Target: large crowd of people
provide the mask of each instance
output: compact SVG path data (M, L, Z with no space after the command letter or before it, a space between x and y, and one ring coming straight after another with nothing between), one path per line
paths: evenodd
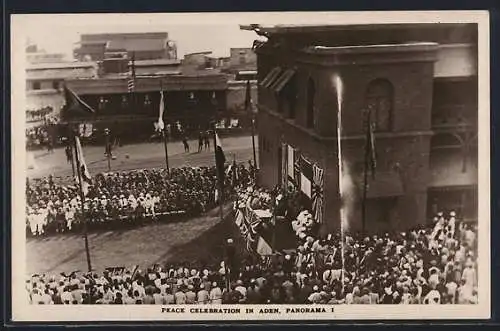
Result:
M163 169L150 169L98 174L92 179L92 184L83 204L89 230L100 228L109 228L129 226L146 222L181 216L196 216L214 207L216 202L216 174L215 167L183 167L171 169L170 173ZM82 222L82 203L77 185L71 185L67 183L59 183L50 176L45 178L29 180L26 185L27 207L27 216L26 223L28 235L37 236L66 232L81 232ZM228 169L230 173L235 172L236 176L228 175L227 192L233 186L235 178L242 183L249 183L252 174L244 165L237 165Z
M329 234L325 237L320 237L311 214L306 210L296 210L291 225L297 234L297 248L292 251L283 251L267 257L238 253L232 238L227 240L225 254L217 264L201 264L197 261L150 267L142 271L137 267L108 270L101 273L78 273L54 275L32 275L26 282L27 293L31 304L233 304L241 303L256 304L473 304L478 302L477 281L477 226L461 222L455 212L437 214L432 225L419 227L405 232L385 233L375 235ZM236 203L241 203L245 198L251 198L252 207L265 208L270 206L274 198L285 201L294 197L254 188L241 190ZM187 175L180 177L196 176L209 169L177 170ZM112 183L114 179L108 179L107 183Z

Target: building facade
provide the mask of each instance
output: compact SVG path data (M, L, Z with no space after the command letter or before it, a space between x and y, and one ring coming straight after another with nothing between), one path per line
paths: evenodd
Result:
M259 29L269 37L266 43L257 43L259 112L258 119L260 180L266 186L295 184L303 193L326 229L338 229L341 225L341 208L346 211L348 226L353 230L373 231L406 229L426 222L438 210L456 210L462 218L477 219L477 26L473 24L406 24L402 25L314 26L282 26ZM366 223L362 219L363 188L365 182L367 130L369 121L374 129L376 157L376 174L367 176Z
M74 50L74 57L80 61L84 61L88 60L95 61L102 61L105 57L105 53L110 52L125 51L130 58L134 53L136 60L174 59L177 59L177 48L176 43L168 38L168 33L164 32L155 32L153 33L115 33L93 34L82 34L79 44L79 47Z
M51 63L42 63L28 64L26 70L26 109L28 122L30 119L30 114L38 112L43 109L49 110L43 113L57 115L61 109L65 102L62 91L63 85L65 80L78 78L87 79L95 78L97 75L97 67L95 63L89 62L61 62Z
M252 48L230 48L230 64L231 68L241 70L255 70L257 63L257 56Z
M76 79L66 80L66 85L86 103L95 110L95 114L77 114L69 112L64 112L63 121L73 121L92 124L97 131L101 132L105 127L122 136L124 141L130 138L135 141L147 139L155 133L154 123L158 118L158 114L161 97L160 91L164 91L164 102L165 108L164 119L166 124L171 130L172 135L180 134L178 127L188 133L203 129L208 129L210 123L223 115L226 108L227 77L219 73L199 71L195 74L183 73L176 64L167 63L163 66L147 62L142 66L141 61L137 61L133 90L129 90L129 84L132 78L128 72L114 73L104 73L96 79ZM140 75L147 68L158 71Z

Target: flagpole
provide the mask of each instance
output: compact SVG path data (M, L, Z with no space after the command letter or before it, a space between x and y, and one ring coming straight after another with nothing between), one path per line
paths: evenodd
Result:
M84 234L83 232L84 237L86 256L87 262L88 272L92 272L91 260L88 240L87 217L86 219L84 206L85 204L85 196L83 191L82 182L81 168L80 161L78 154L77 140L76 139L78 133L74 131L73 137L75 154L77 169L77 173L79 184L79 192L82 205L81 210L83 222Z
M215 160L217 177L218 181L219 193L219 212L221 223L223 220L223 185L221 175L217 166L217 146L216 125L216 121L214 121L213 126L213 134L214 152L214 156ZM226 278L226 288L228 292L230 289L230 271L228 271L228 266L229 260L228 258L223 260L225 260L224 267ZM227 254L227 244L225 244L226 256Z
M165 159L167 172L168 174L170 173L169 168L168 147L167 134L166 130L166 126L165 124L162 130L163 144L164 142ZM161 95L160 102L164 103L162 104L164 105L160 105L160 107L165 107L165 101L163 97L164 96L163 91L162 82L160 79L160 91Z
M367 111L367 117L365 127L367 131L366 132L365 152L364 159L364 172L363 186L362 209L362 233L365 234L366 228L366 204L367 200L368 182L368 163L370 150L369 143L370 145L369 133L370 135L371 115L371 111L369 108Z
M276 213L277 203L276 199L277 197L276 193L272 196L273 202L272 217L273 221L272 238L272 250L273 254L275 253L276 239Z
M254 167L256 170L258 166L257 165L256 153L255 140L255 116L252 111L252 123L251 127L252 143L253 155ZM255 171L254 173L254 178L255 176ZM255 182L255 177L254 180Z
M252 142L253 156L254 168L256 169L258 168L257 161L256 153L255 140L255 114L253 110L251 99L251 89L250 82L251 81L247 80L246 91L245 103L246 111L250 111L251 113L251 130ZM254 182L255 180L255 172L254 170Z
M215 123L214 121L213 128L213 136L214 150L214 154L216 165L216 169L218 182L219 194L219 207L220 219L222 222L223 218L223 185L221 177L219 172L217 168L217 158L216 154L217 149L216 128Z

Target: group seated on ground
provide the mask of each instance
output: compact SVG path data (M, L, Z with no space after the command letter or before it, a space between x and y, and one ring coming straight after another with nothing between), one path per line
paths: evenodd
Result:
M182 167L171 169L170 174L164 169L148 169L98 174L93 179L92 185L85 198L84 209L89 230L100 228L110 228L131 226L165 218L182 216L189 217L196 216L214 207L216 203L216 174L215 167ZM27 205L26 216L27 235L38 236L66 232L82 232L82 203L77 184L57 183L53 176L41 179L34 179L27 181L26 188ZM250 183L251 178L250 173L243 164L229 168L226 189L229 195L233 186ZM232 171L238 172L233 176Z

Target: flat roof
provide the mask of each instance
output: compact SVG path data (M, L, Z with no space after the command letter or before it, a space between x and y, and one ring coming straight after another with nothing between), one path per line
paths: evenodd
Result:
M27 70L36 70L57 69L63 69L78 68L95 67L97 63L93 62L90 62L76 61L74 62L57 62L43 63L39 63L29 64L26 69Z
M81 41L94 40L99 40L103 39L106 40L108 39L123 38L168 38L168 32L134 32L130 33L99 33L81 34Z
M186 53L184 56L197 55L201 55L205 54L206 55L214 53L211 51L201 51L199 52Z
M348 31L359 30L369 30L392 29L399 29L401 28L410 29L431 27L436 28L456 28L477 25L474 23L402 23L398 24L356 24L350 25L336 24L320 25L316 24L306 25L303 24L299 25L290 24L269 26L255 24L253 27L258 28L260 31L272 34L299 33L324 32L350 30ZM253 30L252 25L240 25L240 29L245 30Z
M438 43L426 42L414 42L416 43L392 44L386 44L364 45L340 46L322 46L320 45L310 46L305 49L306 53L327 54L333 54L331 53L340 54L351 53L358 52L356 53L366 52L364 53L371 52L369 53L384 52L389 50L393 51L396 50L411 51L417 49L434 49L438 47Z
M137 60L134 62L135 66L139 67L140 66L152 66L171 65L180 65L182 60L178 59L154 59L152 60ZM131 61L129 61L129 64L131 64Z

